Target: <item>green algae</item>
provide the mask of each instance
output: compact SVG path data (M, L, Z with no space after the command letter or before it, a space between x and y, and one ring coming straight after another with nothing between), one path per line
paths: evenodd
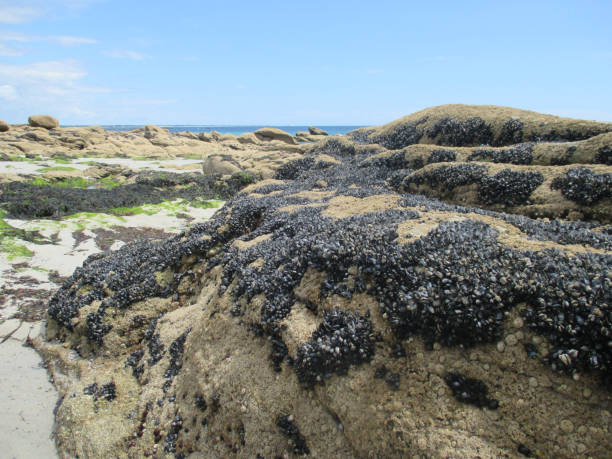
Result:
M61 171L65 172L74 171L79 171L76 168L67 166L53 166L51 167L46 167L38 169L37 172L43 172L41 173L48 172Z

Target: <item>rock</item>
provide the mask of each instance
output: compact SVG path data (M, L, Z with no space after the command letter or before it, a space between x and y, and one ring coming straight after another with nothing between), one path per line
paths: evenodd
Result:
M144 137L148 139L152 139L157 137L160 136L168 136L170 132L166 129L164 129L154 125L145 125L144 130Z
M10 127L5 121L1 120L0 121L0 132L5 132L9 131Z
M29 125L33 127L41 127L47 129L53 129L59 127L59 121L55 118L49 115L31 115L28 120Z
M419 143L461 147L482 145L503 146L527 142L554 141L574 141L583 140L603 133L612 132L612 123L588 121L565 118L512 108L489 105L464 105L454 104L428 108L379 127L363 128L351 132L347 136L360 143L378 143L389 149L400 149L410 145Z
M260 140L266 142L277 140L284 142L288 144L293 145L297 144L295 138L288 133L280 129L276 128L262 128L254 131L255 136Z
M306 137L310 136L310 133L307 131L298 131L297 133L296 131L295 137Z
M220 167L273 171L276 177L233 189L231 200L208 221L196 222L178 235L162 240L139 240L85 261L49 300L46 336L35 341L63 397L57 411L57 444L63 457L85 457L166 454L219 457L271 457L309 453L314 457L515 457L521 440L534 452L555 452L556 457L573 457L580 442L593 457L608 456L612 443L606 424L612 379L609 319L612 285L612 235L608 226L580 221L532 219L525 215L534 204L518 203L514 214L486 209L490 200L577 200L606 199L608 165L601 164L567 175L575 166L533 166L475 161L446 162L450 154L437 151L434 162L412 172L402 151L386 152L378 145L359 144L345 136L331 136L292 154L272 144L239 152L222 143L206 144L208 174L197 179L220 188L249 178L242 172L219 181ZM399 186L414 175L422 179L416 185L471 195L471 207L457 206ZM116 399L93 401L82 389L113 380ZM143 181L153 186L164 183L180 189L182 177L153 174ZM541 346L523 346L537 336Z
M308 129L310 133L310 134L315 135L327 136L328 134L327 132L319 128L311 126L309 126Z
M236 173L241 172L241 168L232 162L231 157L222 155L211 155L204 159L202 166L203 172L206 175L214 174L229 175Z
M237 140L237 136L227 133L229 134L224 134L220 137L219 141L224 142L231 141L235 141Z
M210 142L214 140L213 139L209 133L204 132L200 132L198 135L198 139L206 142Z
M259 145L262 143L253 132L247 132L240 135L235 139L242 144L246 144Z
M45 172L41 175L48 179L60 181L72 178L76 178L83 177L83 171L77 170L59 170L57 171L51 171Z

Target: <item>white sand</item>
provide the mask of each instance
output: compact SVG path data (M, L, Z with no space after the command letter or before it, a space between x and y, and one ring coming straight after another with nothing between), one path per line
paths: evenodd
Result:
M49 381L39 356L33 349L23 345L29 333L33 339L42 329L43 322L28 323L12 317L19 312L19 299L8 295L7 301L0 308L0 341L17 329L0 347L0 413L0 458L56 458L57 454L52 437L54 419L53 410L59 396ZM161 208L159 212L152 215L143 214L121 217L106 214L84 215L62 220L26 220L4 219L13 227L29 230L37 230L46 238L56 235L57 243L37 244L19 240L13 241L33 251L33 257L22 257L9 260L6 253L0 253L0 287L15 288L25 287L47 292L49 297L58 286L49 280L49 270L54 270L63 276L69 276L89 255L102 251L96 244L94 229L117 226L137 228L153 228L176 234L187 227L187 221L177 215L183 211L197 222L206 221L216 212L215 208L205 209L181 206L181 212ZM75 246L74 232L82 232L83 240ZM26 262L30 266L17 270L12 266ZM116 240L111 249L118 249L124 242ZM132 161L139 164L144 161ZM149 206L143 208L157 208Z

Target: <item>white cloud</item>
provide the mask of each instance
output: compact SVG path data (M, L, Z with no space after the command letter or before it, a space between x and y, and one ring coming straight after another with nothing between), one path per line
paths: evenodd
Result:
M140 61L147 59L150 57L149 55L128 50L115 50L111 51L103 51L102 54L109 57L123 59L129 59L133 60Z
M4 99L8 101L12 101L17 99L18 95L16 90L14 86L8 85L1 85L0 88L0 99Z
M17 24L27 22L42 15L43 11L39 8L34 7L12 6L14 7L8 6L4 3L0 3L0 23Z
M4 44L0 42L0 56L20 56L24 54L21 50L14 48L9 47Z
M66 36L51 36L46 38L49 41L53 41L65 46L69 46L81 44L93 44L97 43L97 40L89 38L84 37Z
M64 35L60 36L53 35L49 36L43 36L27 35L23 33L0 31L0 40L26 43L31 42L50 42L57 43L64 46L69 46L83 44L93 44L97 43L97 40L90 38Z
M61 61L56 61L38 62L25 65L16 65L0 64L0 75L5 81L14 82L50 82L54 83L58 82L63 84L70 83L82 78L87 75L76 62L72 60L65 60Z
M70 13L87 7L93 4L101 2L105 0L0 0L0 23L15 24L19 24L28 22L44 16Z

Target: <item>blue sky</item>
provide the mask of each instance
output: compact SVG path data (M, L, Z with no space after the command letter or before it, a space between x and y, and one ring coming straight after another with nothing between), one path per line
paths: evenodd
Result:
M25 122L31 113L51 113L63 124L363 124L380 124L429 106L450 103L507 105L565 116L612 121L612 3L608 1L400 1L250 1L28 0L0 1L0 118L12 123Z

